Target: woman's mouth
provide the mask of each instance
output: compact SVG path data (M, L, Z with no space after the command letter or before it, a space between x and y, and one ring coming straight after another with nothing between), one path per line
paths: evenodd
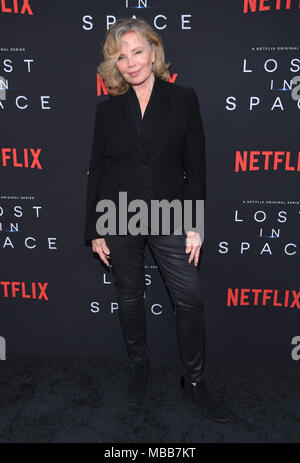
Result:
M130 76L134 76L138 74L140 70L139 70L137 71L136 71L129 73Z

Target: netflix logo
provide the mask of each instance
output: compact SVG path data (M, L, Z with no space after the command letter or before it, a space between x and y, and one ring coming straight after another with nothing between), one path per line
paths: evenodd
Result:
M291 10L300 9L300 4L299 0L243 0L243 13L247 13L264 12L276 10Z
M300 309L300 291L296 290L283 290L275 289L253 288L228 288L227 295L227 300L226 302L227 308L263 308Z
M282 171L291 172L300 171L300 151L291 155L291 151L271 151L267 150L263 151L258 150L242 151L237 150L235 154L235 162L234 171L237 172L269 171Z
M3 13L27 14L32 15L34 14L29 4L29 0L1 0L0 5L0 11Z
M6 281L0 281L0 297L7 299L16 299L14 298L23 299L35 299L39 300L48 301L49 299L46 293L46 287L48 286L48 282L44 283L38 282L30 282Z
M25 168L35 169L42 170L42 166L39 160L39 157L41 152L41 148L33 149L35 148L25 148L18 150L15 148L1 148L1 155L0 164L2 167Z

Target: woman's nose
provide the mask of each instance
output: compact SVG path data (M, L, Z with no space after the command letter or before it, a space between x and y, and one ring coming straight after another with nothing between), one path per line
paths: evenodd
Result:
M132 58L128 58L128 67L130 67L134 66L135 62L135 60L133 56Z

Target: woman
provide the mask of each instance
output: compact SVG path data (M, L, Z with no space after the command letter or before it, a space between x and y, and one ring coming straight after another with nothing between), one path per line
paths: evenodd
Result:
M107 31L103 48L104 61L98 67L112 98L97 105L94 130L92 153L89 169L85 239L108 267L110 259L118 295L118 310L123 336L131 363L131 371L125 397L129 404L138 404L144 396L149 374L149 360L146 337L146 320L144 304L145 279L144 270L144 248L147 241L172 297L175 306L177 339L184 371L180 381L181 391L196 403L205 417L217 421L229 421L229 411L212 397L207 389L204 374L205 352L205 331L201 284L198 268L200 250L202 242L199 227L194 227L197 214L196 201L204 203L205 187L204 135L197 97L193 89L170 83L168 68L170 64L165 62L163 45L158 34L142 18L134 19L121 18ZM107 233L98 213L105 210L95 206L101 199L109 199L120 212L124 212L124 206L119 205L117 195L125 191L129 199L142 199L148 206L148 217L143 217L138 223L151 224L149 234L122 233L120 222ZM173 215L169 220L170 233L163 233L161 223L154 225L151 206L155 199L176 200L182 205L184 200L190 200L192 206L190 210L191 226L183 233L182 222L178 223Z

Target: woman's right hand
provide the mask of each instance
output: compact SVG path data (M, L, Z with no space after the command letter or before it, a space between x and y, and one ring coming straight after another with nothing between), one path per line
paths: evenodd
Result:
M110 258L110 250L107 246L106 241L105 243L105 238L99 238L98 239L94 239L90 242L92 243L92 248L93 252L97 253L103 262L108 266L109 266L109 262L106 258Z

